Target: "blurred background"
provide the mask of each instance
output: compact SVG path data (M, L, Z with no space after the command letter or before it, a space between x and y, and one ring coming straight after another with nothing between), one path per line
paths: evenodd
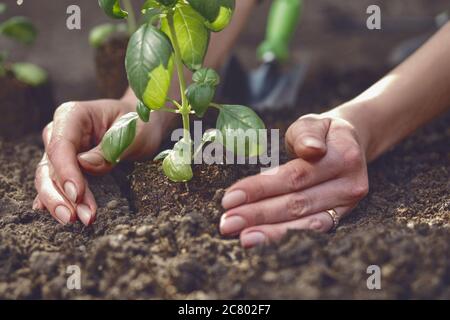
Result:
M314 81L314 70L330 64L343 69L363 65L369 65L374 68L385 66L393 48L402 41L413 37L432 34L436 30L435 17L450 8L450 1L446 0L344 0L340 1L330 0L305 0L305 7L302 21L295 38L292 59L298 60L305 56L311 57L313 61L309 81ZM102 12L95 0L24 0L22 5L18 6L15 0L2 0L8 5L9 9L2 19L13 15L23 15L29 17L38 27L40 34L35 46L31 48L25 48L6 40L0 40L0 49L5 48L12 49L11 58L16 61L30 61L42 66L50 71L57 103L69 100L84 100L98 97L95 78L94 49L89 46L88 39L89 31L96 25L110 20ZM256 63L255 49L263 37L268 9L271 1L266 1L256 10L236 49L236 53L250 67ZM366 29L367 7L374 4L380 6L382 13L382 30L370 30ZM70 30L66 29L67 7L73 4L80 5L82 30ZM136 7L143 1L135 0Z

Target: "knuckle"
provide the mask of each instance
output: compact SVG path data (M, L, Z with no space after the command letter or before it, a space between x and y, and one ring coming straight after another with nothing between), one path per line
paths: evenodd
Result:
M363 156L362 152L359 147L355 146L352 146L345 151L342 156L343 160L344 168L352 170L355 168L358 168L362 166L363 162Z
M330 118L315 114L311 114L300 118L297 122L297 124L299 124L302 129L313 128L324 131L324 130L327 131L330 125L331 120Z
M242 179L234 185L233 189L237 189L242 190L246 193L249 199L247 200L250 202L260 199L264 197L265 191L264 185L260 180L260 176L258 175Z
M357 201L363 198L368 194L369 190L369 186L367 181L363 181L361 182L353 183L349 190L349 196L351 200L356 201Z
M65 114L74 110L81 108L83 105L82 103L74 101L69 101L71 102L66 102L60 105L55 111L55 118L62 114Z
M308 173L306 169L299 165L294 165L296 166L292 166L291 170L288 171L288 175L287 180L289 189L293 191L295 191L301 188L301 187L304 183Z
M46 141L49 136L49 133L53 124L53 122L51 122L47 124L42 131L42 140L45 141Z
M320 120L321 118L322 117L318 114L311 113L313 114L308 114L303 116L298 119L298 121L305 121Z
M294 218L301 217L306 212L308 205L308 201L304 195L299 193L296 193L291 195L287 203L287 213L290 218Z

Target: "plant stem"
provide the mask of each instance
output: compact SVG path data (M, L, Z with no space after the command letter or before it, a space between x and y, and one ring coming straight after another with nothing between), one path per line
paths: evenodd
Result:
M166 101L171 103L175 105L178 109L180 109L183 107L178 103L179 102L173 99L167 98Z
M179 111L177 110L165 107L162 108L158 110L168 112L175 113L179 113Z
M222 107L220 104L212 103L211 102L210 106L220 110Z
M173 48L174 48L174 58L176 66L180 87L180 92L182 100L182 105L180 109L182 116L184 132L184 137L186 141L189 139L190 124L189 121L190 107L187 98L185 94L186 90L186 82L184 76L184 71L183 64L181 58L181 52L174 25L173 14L172 12L167 14L168 23L171 35Z
M137 25L134 8L131 2L131 0L123 0L124 7L125 9L128 13L127 23L128 25L128 30L130 37L137 29Z

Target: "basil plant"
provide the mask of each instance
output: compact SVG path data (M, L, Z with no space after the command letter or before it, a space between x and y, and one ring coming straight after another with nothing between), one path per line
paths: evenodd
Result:
M219 114L216 126L221 138L215 140L240 156L257 156L264 150L258 141L246 141L244 148L229 147L225 141L234 139L240 130L257 130L265 128L263 121L250 108L237 105L224 105L212 102L221 79L215 70L202 67L207 52L211 32L220 32L230 24L235 6L235 0L147 0L142 6L144 22L131 36L127 51L125 65L130 86L139 100L136 107L136 111L123 116L106 132L101 145L106 160L114 164L118 163L122 154L132 143L136 133L136 126L138 119L148 123L152 112L159 111L172 112L181 115L184 132L182 139L170 150L163 151L154 159L163 161L162 165L165 175L174 182L183 182L191 180L193 176L191 164L194 155L190 133L190 115L202 118L210 108L219 109ZM118 19L126 19L129 15L118 0L99 0L100 6L108 16ZM179 84L181 101L177 101L168 96L173 77L176 73ZM193 73L192 84L188 86L184 73L185 66ZM203 138L204 143L212 141L211 132L206 132Z
M37 36L37 31L33 24L25 17L18 16L7 19L1 19L7 8L6 4L0 2L0 36L8 38L20 43L27 45L33 44ZM22 82L31 86L39 86L47 81L47 73L42 68L30 63L7 63L8 52L3 50L0 53L0 78L6 75L8 70L14 74L15 78Z

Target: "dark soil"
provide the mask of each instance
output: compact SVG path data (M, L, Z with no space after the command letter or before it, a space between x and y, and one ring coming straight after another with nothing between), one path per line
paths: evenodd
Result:
M0 136L8 139L22 137L28 133L37 132L43 128L51 119L55 107L50 82L37 87L33 87L25 84L16 79L11 73L7 73L7 75L0 78Z
M126 75L125 66L124 64L128 42L128 37L122 34L118 34L113 36L96 50L95 57L97 80L97 85L101 98L107 98L116 99L121 97L127 88L128 82Z
M150 163L137 163L129 176L129 185L118 178L127 172L116 171L116 179L110 176L90 180L100 206L97 222L87 229L79 223L66 227L58 226L46 212L32 212L34 167L42 153L37 137L28 138L17 144L0 142L0 294L1 298L286 298L294 299L307 298L431 298L450 299L450 187L449 182L450 160L450 113L420 131L370 166L371 192L333 234L319 234L308 231L292 232L278 243L250 250L242 250L237 239L222 238L218 232L218 223L222 210L219 203L223 190L236 180L259 170L255 167L237 166L197 166L194 180L186 184L172 184L164 177L158 165ZM380 75L369 70L341 71L324 67L304 89L299 110L264 116L270 126L284 129L300 114L320 111L356 94ZM381 290L367 290L367 266L380 265L382 271ZM68 265L78 265L82 272L82 290L67 290Z

